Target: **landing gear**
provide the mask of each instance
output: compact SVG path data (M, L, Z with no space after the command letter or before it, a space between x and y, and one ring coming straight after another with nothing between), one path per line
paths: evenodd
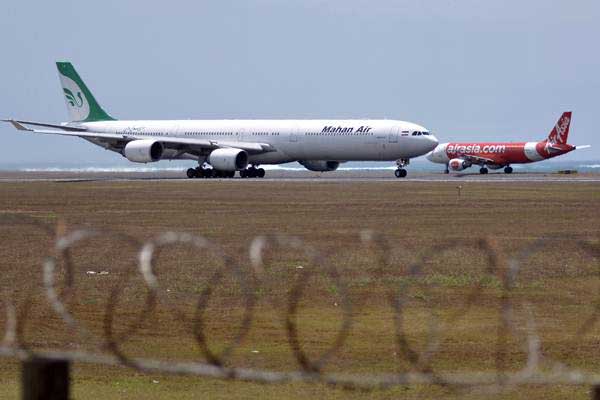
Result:
M395 171L394 173L397 178L403 178L407 176L407 171L403 168L406 166L410 163L410 159L406 158L402 158L402 159L395 160L398 167Z
M197 177L196 169L192 168L189 168L186 172L188 178L192 179Z
M254 166L252 166L248 168L243 170L240 170L240 177L245 178L263 178L265 175L265 170L262 168L257 168Z
M488 169L485 167L481 167L479 172L481 173L479 174L488 174Z
M444 171L444 174L449 174L450 170L449 172L449 168L448 165L447 165Z
M509 174L513 172L513 168L509 166L507 166L504 168L504 172L507 174Z
M226 171L216 170L213 168L205 168L202 166L195 168L189 168L186 172L187 178L233 178L235 175L235 171Z
M402 168L397 168L394 173L397 178L403 178L407 176L407 172L406 170Z

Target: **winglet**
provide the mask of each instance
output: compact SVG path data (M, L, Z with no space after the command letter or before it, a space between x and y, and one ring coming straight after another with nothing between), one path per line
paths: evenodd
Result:
M8 122L12 124L17 130L24 131L32 131L32 129L30 129L21 124L17 121L9 119L0 120L3 122Z
M582 149L589 148L592 146L590 145L576 145L575 148L578 149Z

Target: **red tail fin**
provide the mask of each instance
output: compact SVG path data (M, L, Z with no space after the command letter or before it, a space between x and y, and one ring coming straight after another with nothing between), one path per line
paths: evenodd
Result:
M550 143L563 144L567 143L572 112L564 112L548 136L548 140Z

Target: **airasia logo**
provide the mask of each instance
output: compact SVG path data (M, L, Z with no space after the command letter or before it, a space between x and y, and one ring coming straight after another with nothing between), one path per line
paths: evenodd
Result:
M484 145L482 146L477 144L469 145L450 144L446 149L447 154L465 154L488 153L493 153L495 154L500 153L504 153L506 150L506 145Z
M566 139L565 135L570 123L570 118L568 117L564 117L555 127L557 135L561 140L559 141L563 141Z

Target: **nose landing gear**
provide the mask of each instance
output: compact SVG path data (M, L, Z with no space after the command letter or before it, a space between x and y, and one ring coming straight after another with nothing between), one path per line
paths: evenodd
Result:
M397 159L396 163L398 167L395 171L394 173L397 179L398 178L403 178L407 176L407 170L403 168L408 165L410 163L410 159L406 158L402 158L404 159Z
M507 174L509 174L513 172L513 168L509 166L507 166L504 168L504 172Z
M396 169L394 173L397 178L402 178L407 176L407 171L405 169L399 168L397 169Z

